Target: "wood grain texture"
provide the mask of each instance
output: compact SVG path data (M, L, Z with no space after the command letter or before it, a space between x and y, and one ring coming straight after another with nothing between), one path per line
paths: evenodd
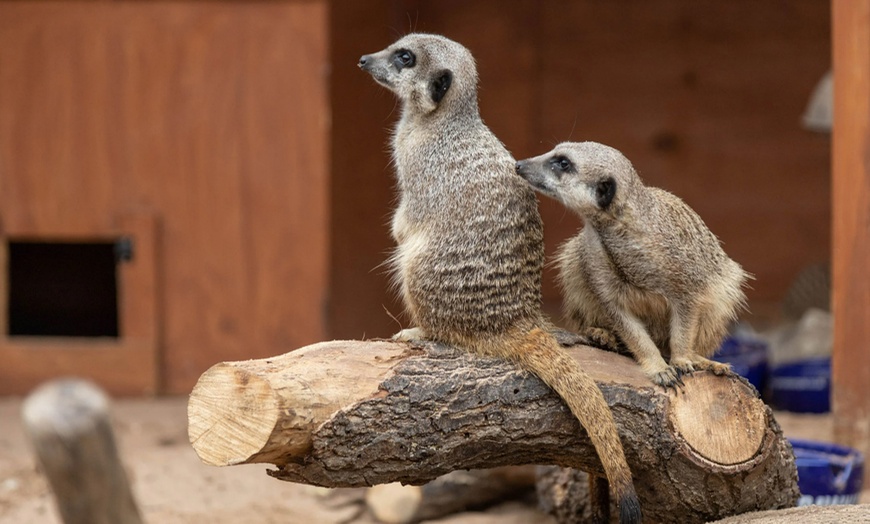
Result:
M588 436L557 395L538 379L501 359L477 357L442 345L411 346L383 341L340 341L317 344L274 358L217 364L205 373L191 395L188 412L190 441L200 458L208 464L223 465L266 462L279 466L268 473L278 479L330 487L358 487L393 482L422 484L450 471L525 464L554 464L586 470L600 476L604 473ZM654 386L629 358L579 345L567 350L598 384L613 412L646 518L657 521L678 513L687 522L699 522L741 512L794 505L798 496L796 471L792 451L771 413L750 385L738 377L709 377L702 372L686 378L686 387L679 395ZM674 423L676 403L681 411L694 411L697 423ZM704 447L712 432L736 438L713 439L718 445Z
M117 216L140 212L151 214L159 223L154 276L161 355L159 372L164 378L164 392L187 392L201 372L216 361L272 355L325 337L322 308L327 290L328 185L327 6L325 1L277 3L113 2L21 2L0 4L0 202L5 236L21 238L107 236L115 233ZM145 301L125 308L122 322L131 336L139 329L136 316L152 306Z
M870 320L870 280L866 277L870 263L870 0L847 1L835 0L833 4L834 34L834 90L833 197L833 274L832 303L834 318L834 330L832 407L835 417L835 433L838 441L858 448L867 456L870 452L870 396L866 387L870 381Z

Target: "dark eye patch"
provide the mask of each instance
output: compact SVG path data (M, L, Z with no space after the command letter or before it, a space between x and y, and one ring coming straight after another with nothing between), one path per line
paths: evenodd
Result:
M567 158L560 155L552 157L549 162L551 169L560 174L570 172L574 172L575 170L574 164Z
M397 69L401 70L405 68L413 68L416 64L416 56L412 51L405 49L399 49L393 53L392 60Z

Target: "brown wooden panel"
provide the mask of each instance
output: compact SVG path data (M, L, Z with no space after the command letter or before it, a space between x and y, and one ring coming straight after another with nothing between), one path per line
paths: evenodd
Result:
M870 264L870 0L834 0L833 6L834 111L833 174L833 286L834 339L832 405L835 418L836 441L856 447L867 455L870 451L870 352L870 282L867 275Z
M19 2L0 4L0 208L7 234L30 236L104 234L118 215L144 209L160 220L157 276L165 387L169 392L186 392L202 371L215 362L273 355L323 338L322 306L326 289L328 139L326 2L249 3Z
M333 116L331 135L331 198L330 285L328 308L329 336L335 338L385 337L401 328L389 315L401 316L402 307L391 292L389 276L383 264L392 245L388 227L391 203L394 199L393 183L395 179L389 163L388 136L398 112L391 94L371 80L370 76L360 71L357 65L361 55L382 49L404 31L407 20L394 25L389 8L392 2L380 0L363 2L335 2L330 14L331 64L330 99Z

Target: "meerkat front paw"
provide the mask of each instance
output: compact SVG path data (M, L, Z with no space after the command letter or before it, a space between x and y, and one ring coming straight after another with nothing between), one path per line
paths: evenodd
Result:
M677 370L680 375L689 375L693 373L697 368L694 361L690 359L680 357L682 358L671 358L670 363L671 367Z
M414 328L408 328L402 330L391 337L393 341L402 342L410 342L424 340L428 339L426 332L422 328L416 327Z
M708 370L718 376L726 376L733 373L729 364L715 361L703 357L697 356L693 359L694 368L700 370Z

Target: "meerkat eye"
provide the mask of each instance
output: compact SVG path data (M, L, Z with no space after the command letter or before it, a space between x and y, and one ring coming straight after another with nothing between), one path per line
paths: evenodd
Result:
M550 160L550 164L552 169L559 172L568 172L573 171L574 166L572 162L563 156L556 156Z
M415 66L416 60L414 53L406 49L400 49L394 53L393 57L393 61L396 66L399 70L406 68L411 68Z

